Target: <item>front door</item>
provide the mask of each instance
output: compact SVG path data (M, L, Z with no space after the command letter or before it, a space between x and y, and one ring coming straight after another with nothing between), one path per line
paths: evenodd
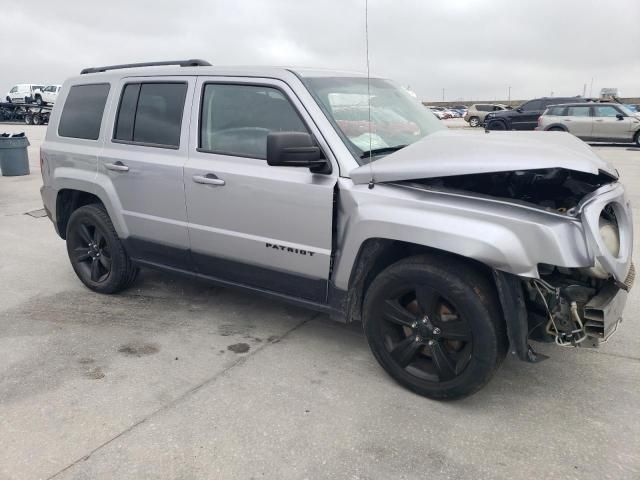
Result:
M182 269L190 269L189 247L183 176L183 168L187 158L188 128L181 127L189 123L190 107L195 81L195 77L162 77L156 78L124 78L117 87L117 95L112 101L108 123L112 127L98 164L98 173L108 177L119 201L128 235L125 241L132 258Z
M331 154L317 128L288 85L278 80L263 79L199 77L195 96L200 103L193 108L189 157L184 173L190 239L194 266L199 273L227 281L319 302L326 301L331 255L334 189L338 177L335 162L332 174L314 174L306 168L268 166L266 159L266 137L270 131L301 131L311 133L331 161Z
M513 117L511 122L513 130L533 130L537 125L537 121L543 110L541 100L533 100L524 104L518 109L512 112Z
M613 105L594 105L594 126L593 137L598 139L614 141L619 140L627 141L631 140L632 130L632 118L623 114L623 112Z

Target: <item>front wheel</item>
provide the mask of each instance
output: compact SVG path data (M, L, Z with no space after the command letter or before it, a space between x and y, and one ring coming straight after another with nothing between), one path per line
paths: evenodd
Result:
M480 122L479 118L474 116L469 119L469 123L471 127L475 127L479 126Z
M508 130L506 124L502 121L491 121L486 125L487 130L502 131Z
M67 228L66 240L68 253L73 269L81 281L90 289L99 293L115 293L124 289L131 285L136 277L138 270L132 263L121 242L106 211L102 205L92 204L81 207L74 211L69 220Z
M375 278L366 294L363 316L365 333L373 354L382 367L400 384L421 395L434 399L454 399L467 396L477 391L487 383L506 355L508 341L495 290L487 279L461 261L433 256L418 256L399 261L386 269Z
M640 131L637 131L634 138L634 142L639 148L640 146Z

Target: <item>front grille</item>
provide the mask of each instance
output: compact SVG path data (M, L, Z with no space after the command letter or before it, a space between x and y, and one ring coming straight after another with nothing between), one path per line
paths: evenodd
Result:
M627 291L631 290L632 287L634 283L635 277L635 268L633 262L632 262L630 266L630 268L626 278L624 282L624 284L626 287Z

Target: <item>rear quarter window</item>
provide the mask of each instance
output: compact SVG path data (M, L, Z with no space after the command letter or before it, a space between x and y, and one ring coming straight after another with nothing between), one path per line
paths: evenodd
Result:
M58 136L91 140L96 140L99 138L101 122L110 88L110 84L89 84L87 85L75 85L70 88L63 109L58 129Z

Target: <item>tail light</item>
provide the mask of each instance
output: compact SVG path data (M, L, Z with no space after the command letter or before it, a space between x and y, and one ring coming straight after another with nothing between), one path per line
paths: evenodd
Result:
M542 115L538 117L537 126L540 127L542 126Z

